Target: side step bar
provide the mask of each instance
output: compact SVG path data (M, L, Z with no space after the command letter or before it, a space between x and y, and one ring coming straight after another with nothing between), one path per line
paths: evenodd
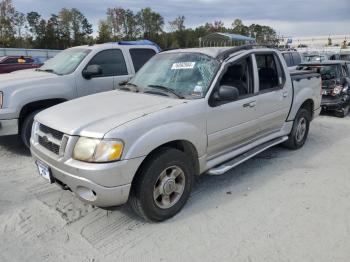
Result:
M207 172L210 175L221 175L240 164L253 157L264 151L269 148L288 140L288 136L284 136L284 137L277 138L265 143L250 150L222 164L211 169Z

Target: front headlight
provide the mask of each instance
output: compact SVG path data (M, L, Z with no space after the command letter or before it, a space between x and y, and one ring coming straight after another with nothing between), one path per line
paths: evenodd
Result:
M2 108L3 104L3 92L0 91L0 110Z
M73 154L74 159L86 162L95 162L99 163L110 162L120 160L121 156L122 156L123 150L124 145L122 141L118 140L107 140L91 138L84 137L80 137L77 142L74 149Z

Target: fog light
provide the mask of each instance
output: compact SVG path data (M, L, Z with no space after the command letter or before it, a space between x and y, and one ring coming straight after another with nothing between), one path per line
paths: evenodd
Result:
M80 195L78 196L87 201L88 201L92 202L97 200L97 196L96 192L88 188L82 186L78 186L76 190L76 194Z

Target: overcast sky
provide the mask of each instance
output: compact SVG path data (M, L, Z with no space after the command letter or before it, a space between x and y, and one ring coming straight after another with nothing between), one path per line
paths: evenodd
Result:
M155 11L160 13L165 19L166 23L179 15L184 15L186 18L186 27L194 27L208 22L212 22L216 20L222 20L226 26L230 26L235 17L242 19L244 24L259 23L271 26L280 34L286 36L311 36L335 34L350 34L350 0L249 0L240 1L236 0L121 0L31 0L13 0L16 9L25 13L34 10L42 14L45 18L49 17L51 13L57 13L62 7L71 8L76 7L83 12L94 25L95 32L99 20L105 18L106 8L118 6L128 8L136 12L140 9L146 7L150 7Z

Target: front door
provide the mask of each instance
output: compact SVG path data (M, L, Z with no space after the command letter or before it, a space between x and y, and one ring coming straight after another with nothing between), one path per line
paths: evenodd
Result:
M208 105L207 120L208 147L207 150L208 159L213 158L230 151L252 140L259 131L257 127L256 97L254 93L254 74L252 61L252 57L250 55L228 64L223 71L227 71L222 76L216 89L221 85L224 85L236 87L239 91L239 96L238 100L215 104ZM214 89L211 95L213 96L217 90Z
M120 82L129 79L128 71L122 51L119 49L108 49L110 50L105 50L98 53L92 58L85 68L90 65L99 65L102 69L102 74L89 79L84 78L82 74L78 74L77 79L77 84L78 96L83 96L91 94L113 90L116 83L114 82Z

